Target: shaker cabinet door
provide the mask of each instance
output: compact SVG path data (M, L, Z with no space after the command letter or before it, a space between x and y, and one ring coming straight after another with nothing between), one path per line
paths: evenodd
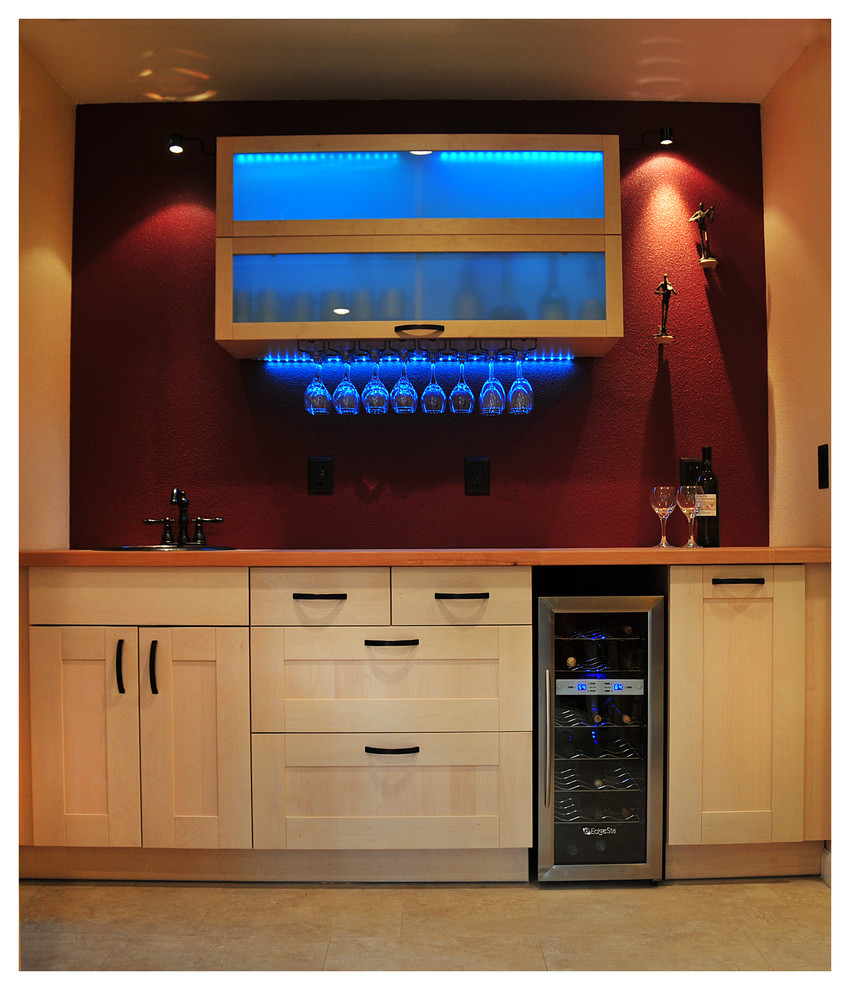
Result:
M794 565L772 567L672 567L670 580L668 840L673 845L803 841L805 717L805 567Z
M141 842L139 767L138 650L136 627L43 626L30 629L30 664L32 744L33 836L35 845L64 846L139 846Z
M249 848L251 844L249 673L248 631L241 627L174 627L140 629L140 701L143 844L150 847L191 848Z

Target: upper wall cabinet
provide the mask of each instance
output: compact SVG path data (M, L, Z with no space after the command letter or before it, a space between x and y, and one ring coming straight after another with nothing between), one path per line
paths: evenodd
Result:
M512 135L353 135L218 139L216 340L237 358L262 358L296 350L300 341L355 342L374 347L387 340L424 337L454 341L492 339L536 339L539 352L603 356L623 335L619 149L618 136Z

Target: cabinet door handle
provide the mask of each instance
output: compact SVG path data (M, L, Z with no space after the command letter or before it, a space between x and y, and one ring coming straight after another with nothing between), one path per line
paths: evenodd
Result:
M440 336L445 330L445 325L425 323L415 323L413 324L407 324L397 325L394 329L399 336L422 338L431 338Z
M437 600L486 600L490 597L489 592L467 593L445 593L435 592L433 597Z
M385 640L368 639L364 639L364 646L396 647L409 646L418 646L420 642L419 639Z
M716 577L712 579L712 585L764 585L766 580L762 577L736 577L718 578Z
M345 593L292 593L293 600L347 600L347 594Z
M149 660L149 676L151 692L153 694L158 694L158 690L156 680L156 661L157 641L152 639L150 647Z
M116 646L116 661L115 659L117 689L120 694L126 693L123 678L123 651L124 639L118 639Z
M420 752L420 747L416 746L396 748L385 748L369 746L364 746L364 752L372 754L389 754L393 755L400 754L414 754Z

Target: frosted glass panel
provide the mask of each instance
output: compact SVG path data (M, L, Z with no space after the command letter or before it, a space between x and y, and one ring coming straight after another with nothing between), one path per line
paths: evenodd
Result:
M376 151L372 152L235 154L233 158L233 212L235 221L382 218L600 218L604 216L603 153L598 151L442 151L427 155Z
M426 253L247 255L233 257L234 322L395 321L424 320L605 320L605 258L603 252L540 253Z

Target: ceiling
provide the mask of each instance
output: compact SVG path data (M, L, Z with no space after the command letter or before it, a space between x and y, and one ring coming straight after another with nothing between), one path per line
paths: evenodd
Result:
M20 39L76 104L166 101L325 100L640 100L759 103L807 45L831 43L829 19L636 19L632 20L510 19L217 19L123 20L117 19L20 19Z

